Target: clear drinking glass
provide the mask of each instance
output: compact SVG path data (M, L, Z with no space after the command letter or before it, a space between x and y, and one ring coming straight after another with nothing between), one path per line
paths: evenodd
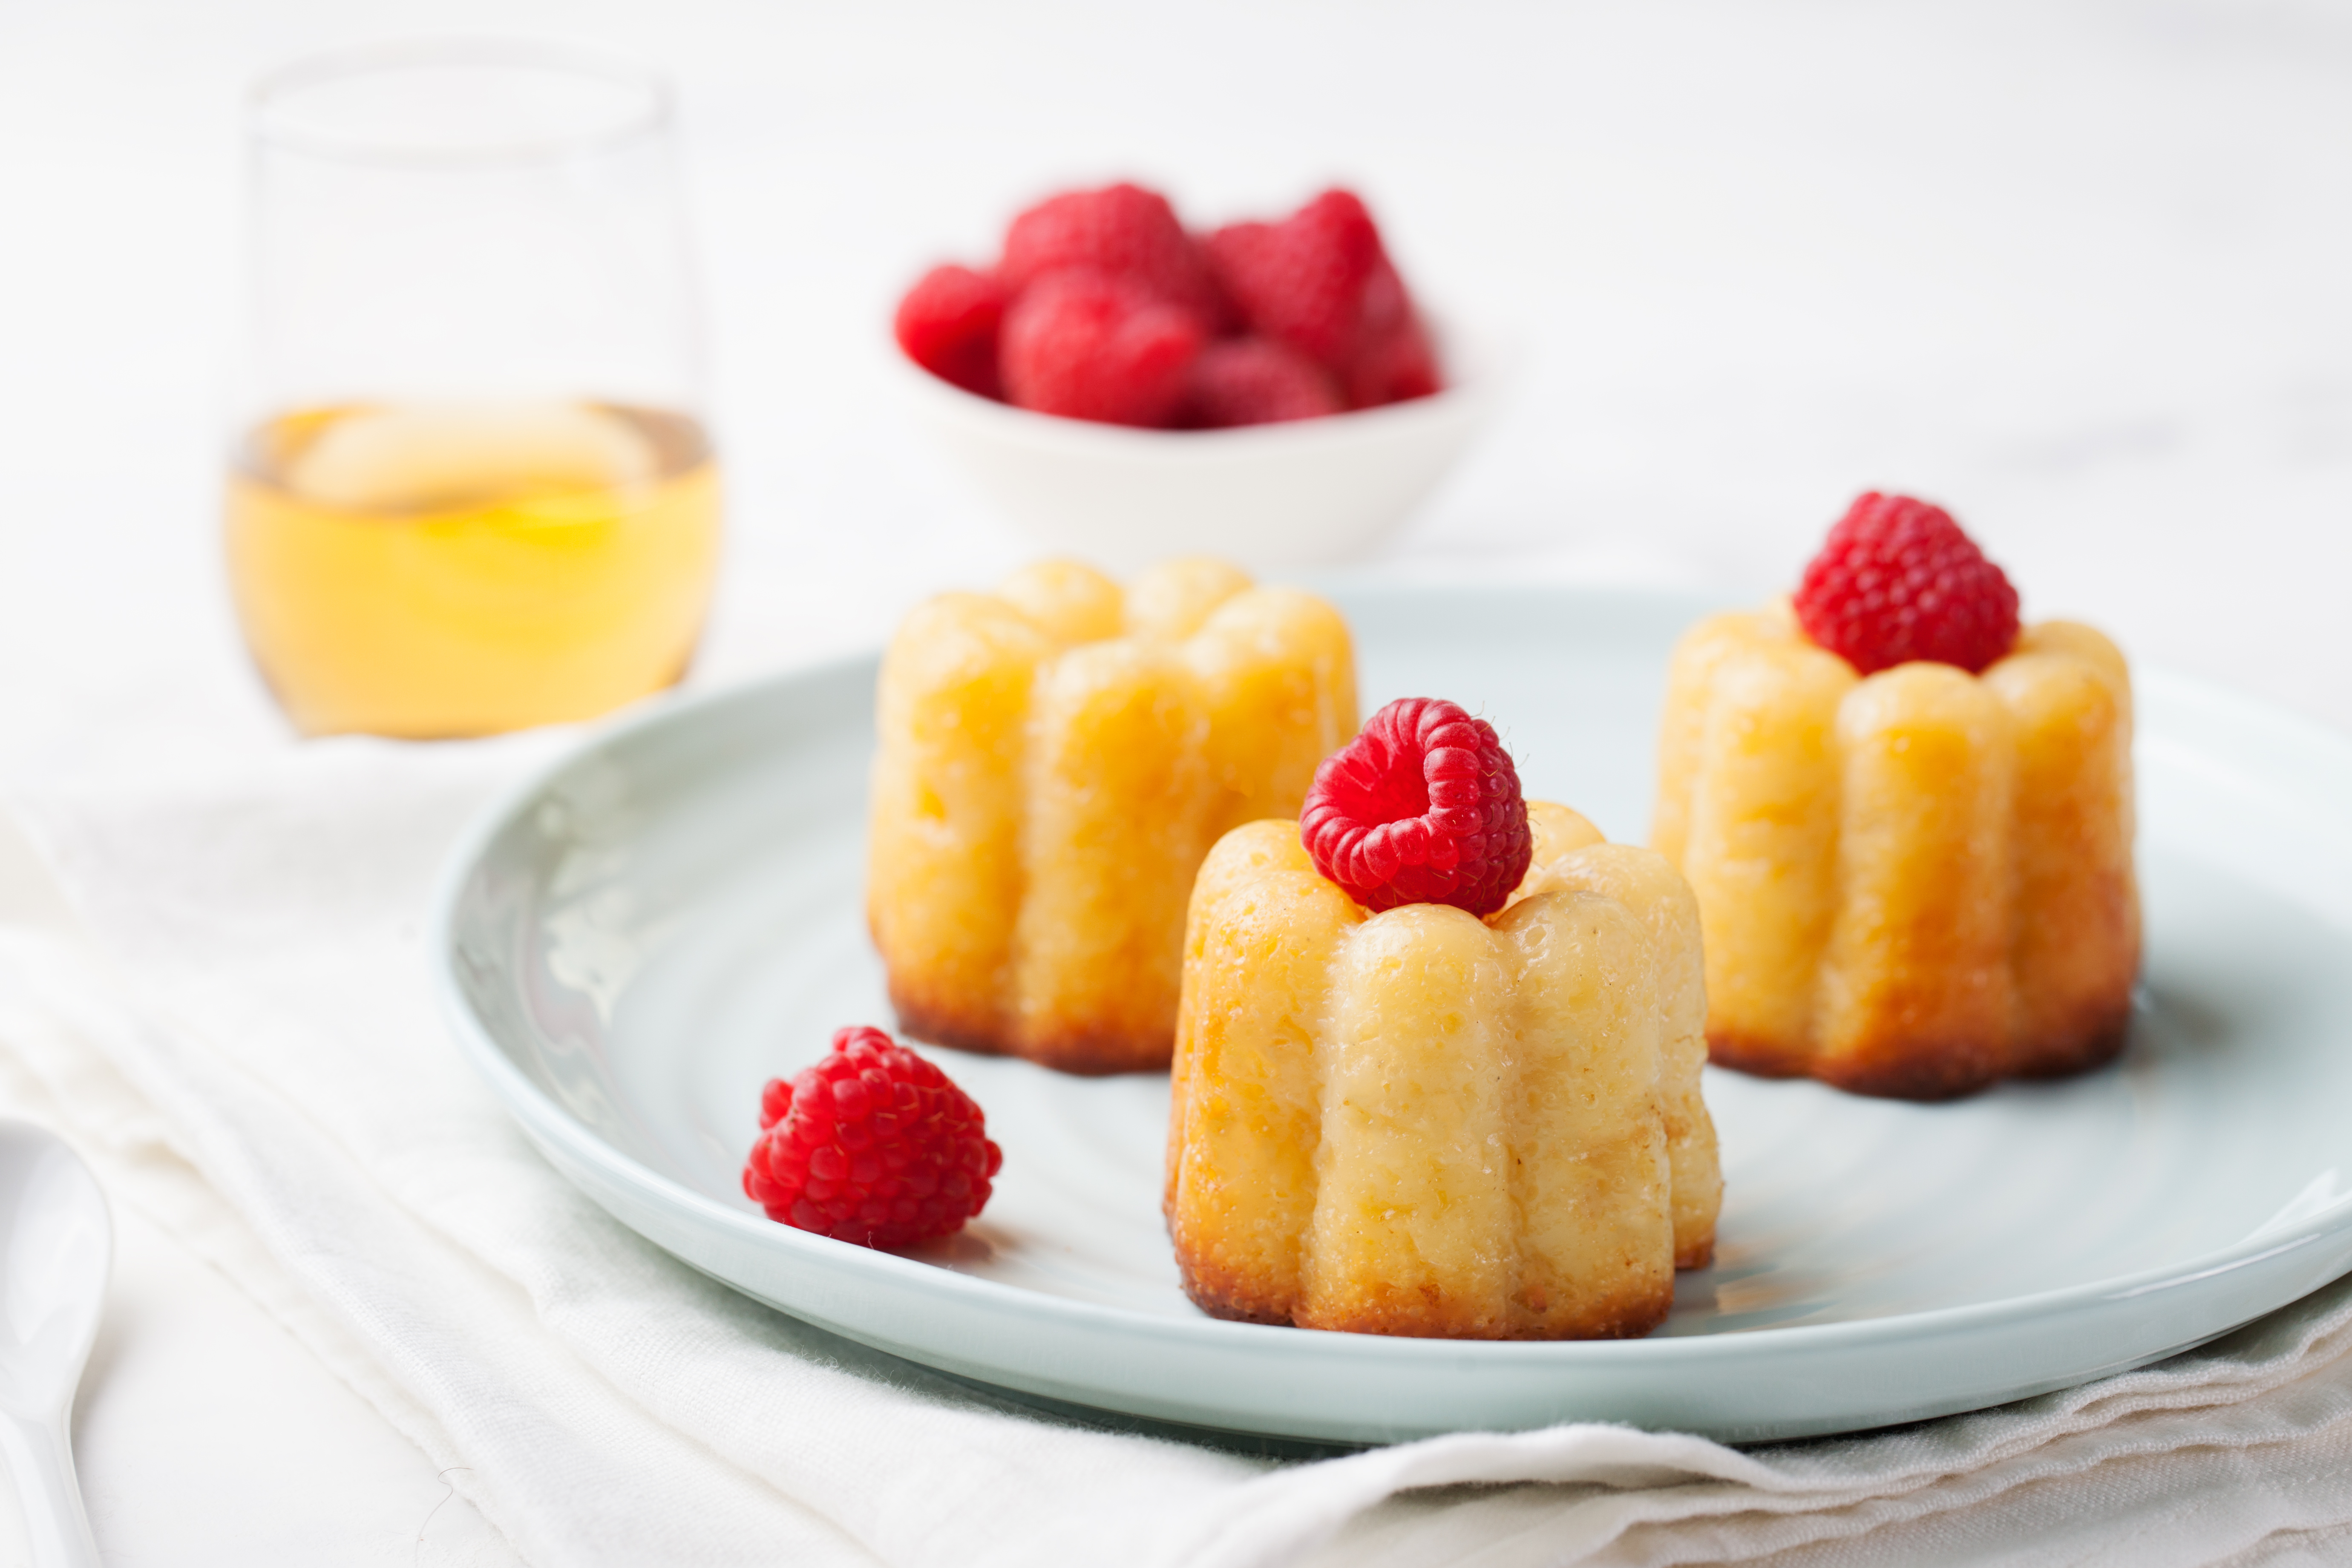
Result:
M719 481L703 423L698 322L666 85L650 72L551 45L453 41L377 47L318 58L274 74L257 88L252 107L250 340L226 514L229 574L248 647L286 711L304 731L457 737L590 716L676 682L691 659L709 599L719 547Z

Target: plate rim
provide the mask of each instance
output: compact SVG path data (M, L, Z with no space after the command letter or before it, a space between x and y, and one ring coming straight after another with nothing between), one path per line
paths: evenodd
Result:
M1995 1331L2192 1286L2352 1233L2352 1192L2289 1224L2167 1265L2023 1295L1864 1319L1613 1341L1486 1341L1307 1333L1289 1327L1162 1314L1034 1290L869 1248L843 1252L839 1244L737 1210L639 1162L552 1100L497 1042L466 997L454 959L460 905L489 847L568 773L598 757L738 703L758 703L794 688L835 682L877 669L880 651L871 646L697 692L667 694L597 727L536 764L478 809L452 844L435 879L425 933L436 1007L463 1055L525 1131L652 1203L829 1272L873 1270L898 1286L939 1291L945 1301L1193 1345L1284 1346L1316 1358L1458 1365L1465 1360L1551 1372L1753 1357L1762 1345L1811 1352L1885 1348L1916 1339ZM1724 595L1678 588L1553 582L1412 582L1316 573L1318 590L1349 598L1532 597L1668 604L1698 615L1725 604ZM2211 681L2136 662L2133 676L2142 709L2154 692L2230 720L2256 721L2295 744L2328 752L2352 775L2352 738L2284 707ZM2227 1329L2195 1336L2158 1353L2169 1354Z

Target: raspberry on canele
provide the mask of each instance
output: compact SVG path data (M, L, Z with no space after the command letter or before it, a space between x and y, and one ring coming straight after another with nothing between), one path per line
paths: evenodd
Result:
M2019 635L2019 595L2005 575L1942 508L1905 496L1866 492L1855 500L1807 567L1792 603L1799 623L1816 644L1843 658L1863 676L1921 659L1951 665L1976 675L2010 652Z
M1393 700L1370 719L1354 741L1319 765L1300 816L1301 840L1322 875L1341 887L1368 910L1381 910L1415 902L1444 903L1481 917L1502 908L1528 869L1533 850L1527 806L1513 763L1490 725L1444 700L1416 698Z
M2116 645L2091 626L2058 619L2021 626L2017 590L1942 509L1906 496L1868 492L1834 525L1790 599L1702 621L1679 640L1669 668L1652 842L1686 875L1704 915L1709 1049L1717 1064L1770 1076L1806 1075L1853 1092L1927 1100L1972 1093L2003 1078L2050 1078L2097 1067L2126 1047L2142 943L2134 852L2133 702L2129 668Z

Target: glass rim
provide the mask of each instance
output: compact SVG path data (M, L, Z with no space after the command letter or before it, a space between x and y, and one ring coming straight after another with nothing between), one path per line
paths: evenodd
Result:
M457 36L404 39L353 45L303 56L273 68L257 79L247 93L247 129L255 147L346 163L447 169L503 165L556 163L605 153L666 131L674 111L674 92L667 75L650 67L585 47L543 39ZM571 132L539 132L443 145L407 145L395 139L301 127L286 117L289 100L307 90L350 79L434 66L504 68L596 80L635 92L641 100L628 110Z

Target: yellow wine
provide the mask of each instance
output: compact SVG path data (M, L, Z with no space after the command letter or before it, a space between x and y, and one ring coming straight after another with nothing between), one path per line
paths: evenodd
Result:
M261 672L295 723L308 733L358 731L416 738L474 735L590 717L675 683L688 668L707 611L718 560L720 505L717 470L700 425L684 416L611 404L350 405L293 413L262 424L244 441L230 479L226 531L230 580L247 643Z

